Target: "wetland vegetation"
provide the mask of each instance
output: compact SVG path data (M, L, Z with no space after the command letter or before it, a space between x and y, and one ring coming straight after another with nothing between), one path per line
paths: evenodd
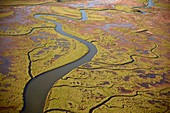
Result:
M121 113L134 113L138 112L143 113L170 113L170 69L169 65L170 53L170 37L169 30L170 21L169 19L170 15L169 11L170 4L168 0L115 0L61 0L61 3L54 0L27 0L23 1L19 0L8 0L4 1L0 1L0 90L0 112L5 113L17 113L21 112L26 113L57 113L64 112L87 113Z

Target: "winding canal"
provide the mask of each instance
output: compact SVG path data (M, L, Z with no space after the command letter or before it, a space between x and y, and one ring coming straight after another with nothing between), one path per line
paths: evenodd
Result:
M85 63L90 61L94 56L97 52L97 51L96 47L92 44L80 38L67 33L63 31L62 26L63 25L55 21L46 19L45 18L41 18L41 16L50 16L58 18L62 18L60 16L56 15L44 14L35 14L34 17L38 19L43 20L47 22L51 22L55 24L56 25L55 30L59 33L70 38L72 38L79 41L87 46L89 50L87 54L84 55L84 56L73 62L71 62L65 65L60 67L41 74L32 79L27 83L25 88L24 91L24 106L21 112L22 113L43 113L46 97L47 97L48 93L54 84L55 82L68 73L72 70ZM88 18L84 10L80 10L82 16L80 20L80 21L84 21L88 19ZM62 17L63 19L64 18L75 20L72 18ZM73 56L74 58L74 55Z

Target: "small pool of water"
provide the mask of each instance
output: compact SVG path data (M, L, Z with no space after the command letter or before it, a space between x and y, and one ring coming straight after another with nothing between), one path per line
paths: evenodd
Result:
M152 0L148 0L148 3L147 7L151 7L156 5L155 4Z

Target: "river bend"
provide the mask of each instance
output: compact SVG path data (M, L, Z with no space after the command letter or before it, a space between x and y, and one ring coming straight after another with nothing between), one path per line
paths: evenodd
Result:
M24 106L21 112L22 113L43 113L46 97L47 97L48 93L53 86L55 82L68 73L72 70L85 63L90 61L94 56L97 52L97 51L96 47L92 44L80 38L67 33L63 31L62 26L63 25L55 21L46 19L45 18L41 18L41 16L52 16L57 18L61 18L61 17L61 16L56 15L48 14L35 14L34 17L40 20L43 20L47 22L51 22L55 24L56 25L55 30L59 33L70 38L72 38L79 41L87 46L89 50L87 54L73 62L71 62L65 65L60 67L41 74L32 79L27 83L25 88L24 91ZM84 21L88 19L88 18L84 10L80 10L82 16L80 20L80 21ZM65 17L62 16L63 19L64 18L74 20L73 18L69 18ZM74 58L74 55L73 56Z

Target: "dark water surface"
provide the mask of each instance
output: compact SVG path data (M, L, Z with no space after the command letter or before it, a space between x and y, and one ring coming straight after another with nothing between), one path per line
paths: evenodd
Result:
M55 21L46 19L45 18L41 18L41 16L53 16L57 18L59 16L54 15L46 14L48 15L42 14L38 14L34 15L35 18L56 24L55 30L59 33L70 38L72 38L84 44L89 48L89 52L86 55L75 61L60 67L56 69L50 70L52 71L45 72L37 76L29 81L26 86L24 90L24 106L21 112L22 113L43 113L44 105L45 105L45 101L48 93L54 84L55 82L68 73L72 70L85 63L90 61L94 56L97 52L97 51L96 47L92 44L86 41L67 33L62 30L62 25L59 23ZM82 22L88 19L88 18L84 10L80 10L82 17L80 21L82 21ZM69 19L75 20L71 18L66 18ZM65 18L67 17L63 17L61 18ZM74 55L73 56L74 58Z

